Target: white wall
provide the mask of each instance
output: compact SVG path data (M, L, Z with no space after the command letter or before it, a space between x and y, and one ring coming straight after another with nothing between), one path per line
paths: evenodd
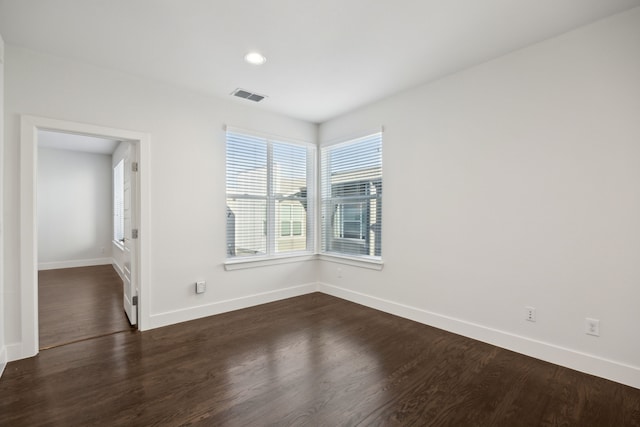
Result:
M19 114L26 114L150 133L150 230L140 230L150 236L150 295L142 295L150 307L152 327L208 315L217 312L311 291L316 280L316 269L313 263L288 264L235 271L225 271L225 143L224 124L315 142L316 125L265 112L255 107L180 90L96 67L8 46L6 66L5 203L13 208L5 211L6 237L5 301L6 341L16 350L21 342L19 267L19 195ZM206 294L195 295L194 287L195 280L206 280L208 285Z
M63 268L111 263L112 219L112 180L111 155L100 154L45 148L38 148L38 257L39 269Z
M337 264L322 261L320 277L326 291L518 351L640 387L640 267L640 7L630 11L395 96L320 125L320 141L327 141L384 124L383 272L341 265L343 278L337 278ZM588 336L584 333L585 317L601 319L601 337ZM537 307L537 323L524 321L525 306Z

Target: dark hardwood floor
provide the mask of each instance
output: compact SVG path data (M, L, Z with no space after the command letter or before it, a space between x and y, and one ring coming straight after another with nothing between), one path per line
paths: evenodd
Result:
M251 426L390 426L394 425L473 426L640 426L640 390L577 372L328 296L317 293L140 333L129 331L45 350L38 357L9 363L0 382L0 425L21 426L54 425L117 425L138 426L161 425Z
M76 341L131 329L123 309L123 289L122 281L111 265L97 266L39 271L38 277L39 331L40 350Z

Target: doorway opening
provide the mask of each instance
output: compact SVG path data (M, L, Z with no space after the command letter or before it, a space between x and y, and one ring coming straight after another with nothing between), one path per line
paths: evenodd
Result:
M129 238L128 245L130 257L127 268L129 282L123 286L123 295L128 293L129 302L135 304L133 312L126 310L127 298L123 297L119 308L135 316L130 323L137 324L137 329L144 330L148 322L146 298L148 294L148 236L144 232L148 223L148 167L149 135L144 133L25 115L21 117L20 189L21 193L20 205L21 213L20 233L21 241L20 259L21 293L22 358L33 356L39 352L38 279L38 181L38 148L45 132L116 141L127 146L134 162L137 173L131 177L135 190L130 193L128 228ZM98 251L102 251L105 246L98 246Z
M123 182L116 180L114 164L122 165L123 154L131 151L129 142L44 130L38 130L38 177L37 206L38 228L38 305L39 349L42 350L92 338L130 330L136 321L129 322L123 306L127 307L123 282L129 281L130 268L125 269L123 251L124 229L120 227L121 211L123 207Z

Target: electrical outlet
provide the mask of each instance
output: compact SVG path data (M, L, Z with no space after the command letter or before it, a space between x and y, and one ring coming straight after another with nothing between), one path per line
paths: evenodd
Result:
M343 268L339 267L337 269L337 278L342 278L342 269Z
M528 306L529 307L525 307L525 319L528 321L532 322L536 322L536 308Z
M599 319L587 318L585 320L585 333L589 335L596 336L600 336L599 327Z
M199 294L204 293L206 290L206 282L204 281L200 281L196 282L196 293Z

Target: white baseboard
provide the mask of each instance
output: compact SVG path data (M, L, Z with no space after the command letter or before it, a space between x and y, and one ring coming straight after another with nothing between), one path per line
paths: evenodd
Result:
M628 365L581 352L502 331L454 318L360 293L324 283L319 283L318 291L388 313L494 345L519 353L578 371L597 376L640 389L640 367Z
M38 263L38 270L45 270L58 269L69 268L82 267L104 265L112 264L113 261L112 258L97 258L93 259L73 260L64 261Z
M312 293L317 291L317 283L312 283L247 296L238 298L211 303L185 309L161 313L150 316L148 329L151 329L201 318L267 303Z
M111 263L114 269L118 274L123 281L125 280L124 275L124 273L120 266L118 265L114 259L111 259Z
M6 361L9 362L31 357L32 355L24 353L22 343L12 343L14 344L9 344L5 346L6 354Z
M311 283L247 296L153 315L149 319L149 329L161 327L293 297L312 293L317 291L401 317L494 345L532 357L582 372L600 377L640 389L640 367L633 366L525 337L421 309L349 290L325 283ZM7 362L31 356L23 354L21 343L7 345L0 350L0 376ZM110 264L112 259L106 259L105 264Z
M8 362L6 347L2 346L0 349L0 379Z

